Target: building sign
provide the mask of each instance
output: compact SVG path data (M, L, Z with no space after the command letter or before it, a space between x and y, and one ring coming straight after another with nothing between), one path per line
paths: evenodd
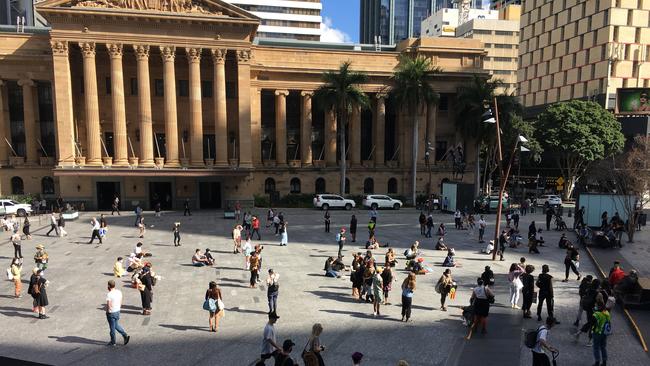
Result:
M619 114L650 114L650 88L619 88L617 91L617 105L616 112Z

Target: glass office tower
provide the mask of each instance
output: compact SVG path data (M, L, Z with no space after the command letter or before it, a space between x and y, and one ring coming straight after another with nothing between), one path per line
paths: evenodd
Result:
M452 0L443 1L439 0L360 0L361 9L360 14L360 43L372 44L375 43L375 37L379 35L381 44L395 44L406 38L419 37L422 20L428 17L439 3L441 7L445 3L452 3Z

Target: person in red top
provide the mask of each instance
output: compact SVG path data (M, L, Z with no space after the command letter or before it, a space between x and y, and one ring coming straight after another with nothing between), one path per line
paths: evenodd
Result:
M259 230L260 224L260 220L255 216L253 216L252 219L251 223L252 225L252 231L250 235L251 239L256 232L259 240L261 240L261 238Z
M610 284L612 288L616 285L625 277L625 273L620 266L620 262L615 260L613 268L610 270L608 279Z

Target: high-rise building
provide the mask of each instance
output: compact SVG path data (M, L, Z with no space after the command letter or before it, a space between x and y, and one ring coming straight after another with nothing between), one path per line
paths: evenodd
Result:
M442 8L422 21L421 28L421 37L456 37L456 29L459 24L459 9L451 8ZM499 20L499 10L479 9L469 9L468 19L488 19Z
M522 4L522 0L491 0L491 7L494 9L500 9L508 6L509 5L520 5Z
M258 29L257 37L262 38L287 38L301 40L320 41L322 17L321 16L322 5L320 0L224 0L230 3L250 12L261 19L261 23Z
M436 0L360 0L360 42L366 44L373 44L379 35L381 44L395 44L402 40L409 38L416 38L420 36L420 30L421 22L432 13L431 9L436 5Z
M616 89L624 87L650 87L650 68L644 66L648 55L650 40L648 21L650 14L650 1L536 0L526 0L523 5L521 20L521 40L519 48L520 62L518 73L519 94L528 114L533 115L544 109L547 104L573 99L593 99L612 110L615 105Z

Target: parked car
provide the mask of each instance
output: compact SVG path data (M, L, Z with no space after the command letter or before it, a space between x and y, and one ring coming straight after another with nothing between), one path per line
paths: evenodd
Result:
M557 195L541 195L537 200L537 204L539 207L543 207L546 203L547 202L552 206L556 207L562 205L562 201L560 197Z
M479 197L475 200L476 204L480 212L488 213L497 211L498 205L499 197L497 193L497 195L483 196ZM504 194L502 201L502 210L505 210L509 208L508 200Z
M385 195L365 195L361 204L365 207L374 209L387 208L391 208L397 210L399 210L403 205L402 201L395 199Z
M23 204L13 200L3 199L0 202L0 214L4 214L9 215L15 214L19 216L24 216L31 213L32 211L31 205L27 204Z
M339 195L331 194L319 194L314 197L313 201L314 207L319 208L325 210L329 208L345 208L346 210L350 210L356 206L355 200L347 199Z

